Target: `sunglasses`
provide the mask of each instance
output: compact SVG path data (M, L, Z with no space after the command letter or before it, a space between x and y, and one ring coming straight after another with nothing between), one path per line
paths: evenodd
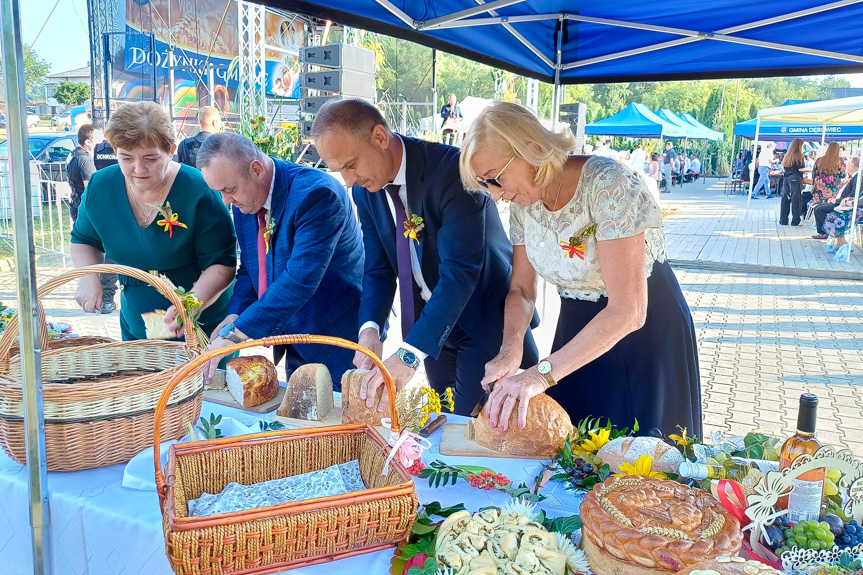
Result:
M474 176L478 184L487 189L488 189L489 185L493 185L498 188L502 187L502 185L499 180L499 179L507 168L515 158L515 156L513 156L496 176L492 178L484 179L478 176Z

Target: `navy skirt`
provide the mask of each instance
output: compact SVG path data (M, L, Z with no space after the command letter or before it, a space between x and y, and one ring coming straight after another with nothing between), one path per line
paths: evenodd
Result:
M665 434L678 433L678 426L686 428L688 435L702 438L701 394L695 331L691 314L670 264L656 262L648 281L648 306L645 325L624 338L605 354L564 378L547 392L566 409L575 425L587 416L609 418L618 428L631 427L636 418L640 428L639 435L648 435L655 428ZM607 297L595 302L562 297L561 309L552 351L560 349L585 327L607 304Z

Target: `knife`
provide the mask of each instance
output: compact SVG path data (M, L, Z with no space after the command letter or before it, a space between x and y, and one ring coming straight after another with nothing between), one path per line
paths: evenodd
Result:
M430 422L423 427L419 432L422 437L428 437L435 431L439 428L447 421L447 417L441 413L434 421Z
M489 398L491 392L495 384L491 383L488 390L484 392L479 401L474 409L471 413L471 417L477 417L481 412L483 408L486 404Z

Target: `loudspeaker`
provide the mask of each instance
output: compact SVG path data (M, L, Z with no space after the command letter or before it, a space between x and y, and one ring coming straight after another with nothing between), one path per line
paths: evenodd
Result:
M560 121L568 123L575 137L576 141L574 152L576 154L582 154L585 136L584 132L586 123L586 104L582 103L576 103L572 104L560 105Z
M344 96L337 94L332 95L309 97L305 97L300 100L300 108L303 113L312 114L316 114L325 103L330 100L351 98L351 96ZM374 104L374 98L358 98Z
M374 51L342 43L318 47L306 47L300 49L300 62L305 64L354 71L374 75L376 70L376 55Z
M349 70L329 70L327 71L305 73L301 75L301 86L305 91L304 96L310 90L342 94L346 96L369 98L374 98L376 94L375 75Z

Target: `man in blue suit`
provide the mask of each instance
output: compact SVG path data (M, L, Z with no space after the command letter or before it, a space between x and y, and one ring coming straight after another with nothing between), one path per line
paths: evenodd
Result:
M326 103L316 116L312 131L318 152L330 169L340 171L347 185L351 187L362 229L365 249L365 271L359 319L360 327L359 343L382 355L382 332L399 285L399 313L403 342L396 353L384 361L399 389L407 384L423 360L430 384L438 391L454 386L456 413L470 414L481 397L485 364L497 355L502 344L504 307L511 276L512 247L504 232L495 204L487 195L467 193L462 186L458 169L459 150L453 147L412 139L393 133L375 106L359 100L342 100ZM377 388L383 383L380 373L375 369L364 379L361 395L371 408ZM538 362L538 351L529 330L524 336L523 363L528 366ZM362 368L373 368L371 361L357 353L354 364Z
M232 207L241 260L228 315L213 335L210 350L252 338L282 334L305 333L342 337L356 342L364 256L361 235L350 200L343 186L322 171L267 157L249 139L239 135L222 133L209 136L198 151L197 164L209 186L222 194L223 201ZM335 346L302 345L275 348L273 356L277 364L285 354L287 373L306 363L324 363L337 383L351 364L352 352ZM204 377L212 377L217 361L211 361Z

